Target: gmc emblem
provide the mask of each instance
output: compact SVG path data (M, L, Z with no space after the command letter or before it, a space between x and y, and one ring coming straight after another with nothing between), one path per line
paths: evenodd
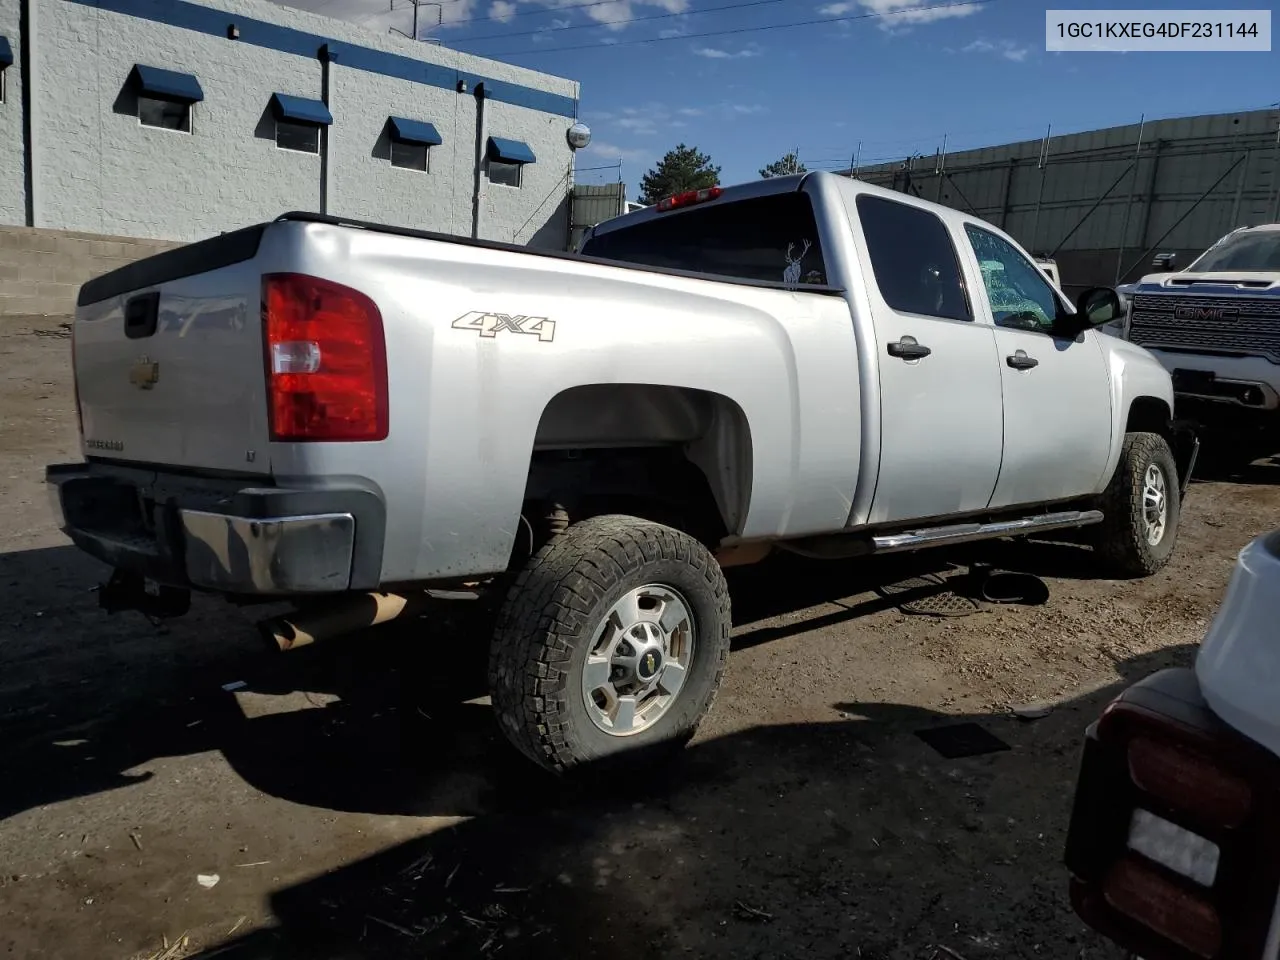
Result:
M1233 321L1239 319L1239 309L1234 307L1201 307L1177 306L1174 312L1175 319L1180 320L1203 321Z

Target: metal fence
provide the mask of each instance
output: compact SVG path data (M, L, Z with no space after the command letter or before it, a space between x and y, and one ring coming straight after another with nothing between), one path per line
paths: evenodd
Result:
M1175 252L1183 265L1224 234L1238 226L1280 221L1280 111L1258 111L1161 120L1055 137L979 149L906 158L902 161L845 169L859 178L964 210L1000 226L1031 251L1057 259L1065 288L1129 281L1149 271L1154 252Z

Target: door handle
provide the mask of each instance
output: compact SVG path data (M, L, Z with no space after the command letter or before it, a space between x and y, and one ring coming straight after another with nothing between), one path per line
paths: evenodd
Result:
M1017 350L1015 353L1006 357L1006 362L1009 367L1019 370L1028 370L1037 366L1039 361L1028 355L1022 350Z
M921 359L931 354L931 349L919 343L912 337L904 337L900 340L887 343L887 351L890 356L910 361Z

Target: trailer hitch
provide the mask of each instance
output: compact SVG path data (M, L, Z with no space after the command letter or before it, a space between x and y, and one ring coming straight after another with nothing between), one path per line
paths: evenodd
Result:
M159 584L133 572L115 569L107 582L99 587L98 594L99 607L112 614L132 609L156 620L184 616L190 609L190 590Z

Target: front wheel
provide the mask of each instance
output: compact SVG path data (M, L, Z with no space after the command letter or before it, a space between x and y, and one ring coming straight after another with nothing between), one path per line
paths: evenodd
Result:
M546 768L562 772L627 751L636 760L686 743L713 703L727 661L731 621L728 589L717 561L701 543L676 529L628 516L598 516L573 525L543 546L517 578L501 608L490 654L489 683L494 710L505 734L522 753Z
M1171 449L1164 437L1153 433L1130 433L1125 436L1119 464L1103 498L1104 519L1096 543L1098 551L1112 571L1123 577L1139 577L1154 574L1166 564L1175 547L1181 506L1177 469Z

